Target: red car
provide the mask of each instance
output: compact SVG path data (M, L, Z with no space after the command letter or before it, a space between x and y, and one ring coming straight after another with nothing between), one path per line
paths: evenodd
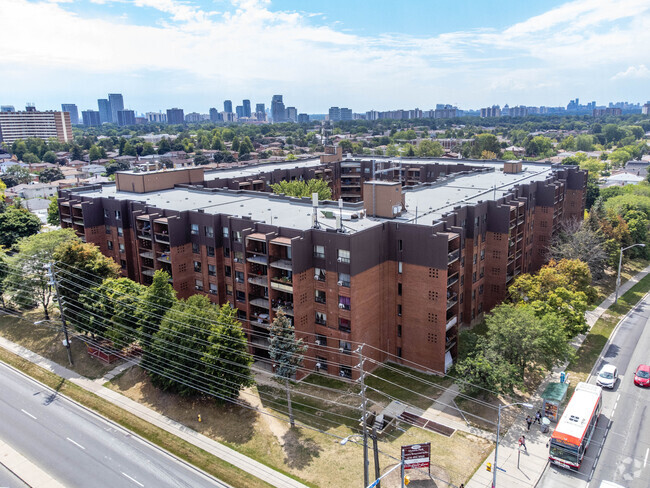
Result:
M634 385L646 387L650 386L650 365L639 365L635 373L634 380Z

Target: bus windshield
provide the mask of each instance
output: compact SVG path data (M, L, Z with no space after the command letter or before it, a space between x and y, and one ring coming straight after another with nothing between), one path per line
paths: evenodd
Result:
M559 444L554 441L551 441L550 451L550 455L554 458L558 459L572 463L577 464L579 463L578 456L578 450L569 448L565 446Z

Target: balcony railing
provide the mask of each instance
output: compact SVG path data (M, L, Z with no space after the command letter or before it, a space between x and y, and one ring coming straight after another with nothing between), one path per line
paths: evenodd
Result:
M138 238L149 240L151 240L152 236L151 232L149 231L139 231L138 234Z
M455 261L459 258L460 252L460 250L458 249L448 253L448 263L451 263Z
M256 255L252 256L248 256L246 261L253 263L264 265L268 265L268 259L266 256L262 255Z
M281 269L292 271L292 262L291 260L283 259L278 259L278 260L271 262L270 265L271 267Z
M452 276L448 277L447 283L448 285L448 287L454 285L459 280L459 276L458 273L454 273Z
M447 309L451 308L452 307L458 302L458 298L456 294L453 294L452 296L448 298L447 303Z
M250 276L248 277L248 281L249 283L265 287L268 287L267 275L260 275L256 276Z
M271 288L275 290L281 291L289 293L293 293L293 289L292 284L286 284L282 282L272 281L271 284Z
M258 307L263 308L268 310L270 308L269 306L269 302L268 298L251 298L249 302L250 304Z
M140 255L141 257L150 259L154 259L154 253L152 252L141 252Z
M449 319L446 325L446 331L448 331L457 324L457 317L456 315Z
M156 242L160 242L169 243L169 234L165 234L157 233L155 234L156 240Z

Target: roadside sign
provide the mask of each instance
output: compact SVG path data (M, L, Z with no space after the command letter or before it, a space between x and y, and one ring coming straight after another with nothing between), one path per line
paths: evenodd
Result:
M424 444L417 444L402 446L402 458L404 461L404 469L426 468L430 468L430 457L431 447L429 442Z

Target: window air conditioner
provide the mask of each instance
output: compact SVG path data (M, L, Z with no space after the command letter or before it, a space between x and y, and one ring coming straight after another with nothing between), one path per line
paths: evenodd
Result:
M338 257L337 260L339 262L343 262L343 258L342 257Z
M319 279L319 275L315 274L317 275L314 275L314 279L317 280Z
M344 348L339 348L339 352L342 353L344 352Z
M339 306L340 309L342 309L346 306L344 304L340 303Z
M337 283L338 286L342 286L343 285L343 281L339 280Z
M319 346L321 345L321 341L317 339L315 341L315 345Z
M316 369L320 370L322 367L321 363L319 362L320 363L316 363Z

